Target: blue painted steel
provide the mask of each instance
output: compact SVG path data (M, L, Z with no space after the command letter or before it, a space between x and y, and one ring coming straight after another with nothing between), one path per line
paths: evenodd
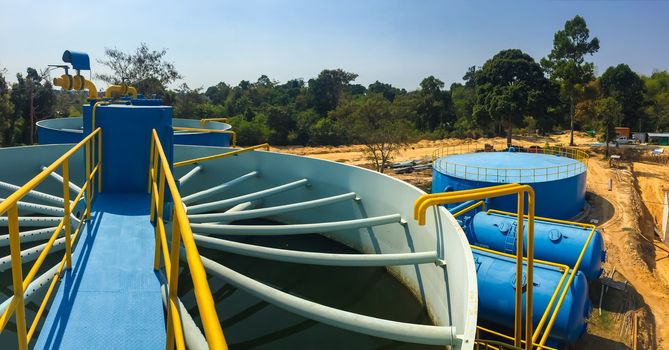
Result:
M174 135L174 143L181 145L190 145L209 146L226 147L230 146L230 134L222 133L212 133L189 132L185 133L177 132Z
M491 174L480 176L466 176L463 170L465 165L482 166L490 168L511 169L523 168L528 169L555 166L555 161L560 160L563 165L569 164L578 161L568 158L549 155L525 153L501 152L483 152L443 157L436 161L433 166L432 193L463 190L493 186L519 180L516 172L509 171L507 176L499 176ZM535 213L540 216L562 219L570 219L580 214L585 206L586 180L586 171L570 171L569 176L565 173L560 177L551 175L545 176L537 175L532 182L522 182L531 185L536 194ZM511 195L502 197L492 198L488 201L488 207L505 211L515 212L517 207L517 195ZM455 160L464 167L446 171L442 165L441 160L449 162ZM530 180L529 169L522 172L522 180Z
M577 261L590 230L575 226L544 221L535 220L534 256L537 259L560 263L572 267ZM517 218L513 216L482 212L473 216L465 225L465 232L470 244L476 245L511 254L516 254ZM589 244L580 266L579 270L583 272L590 281L597 279L602 272L602 263L605 259L605 254L601 232L596 230ZM524 224L524 238L527 233L527 224Z
M74 69L79 70L90 70L90 62L88 54L81 52L67 50L63 52L62 60L67 63L70 63Z
M173 139L172 126L172 108L168 106L138 106L114 104L110 105L99 105L96 109L96 128L100 127L103 131L102 168L102 191L119 193L146 192L147 187L149 164L151 135L152 129L156 129L169 162L172 162ZM84 134L88 134L91 129L91 112L92 106L84 106Z
M37 126L37 139L39 144L75 144L81 141L84 137L82 132L77 132L69 130L63 130L50 128L38 125Z
M506 257L477 250L473 250L476 268L479 294L479 319L513 329L515 297L515 260ZM591 304L588 298L588 289L586 277L579 270L564 300L551 332L550 339L559 343L573 343L584 333L587 327L587 318L590 314ZM540 264L535 264L533 277L534 281L533 290L533 321L536 327L563 273L558 268ZM523 315L525 315L525 296L523 292Z
M73 268L65 271L36 343L35 349L165 349L165 323L159 277L152 269L155 233L149 219L149 196L145 194L102 194L95 200L91 221L85 225L73 256Z
M457 205L447 210L450 210L448 211L454 214L466 208L467 207L472 205L479 201L477 200L470 200Z

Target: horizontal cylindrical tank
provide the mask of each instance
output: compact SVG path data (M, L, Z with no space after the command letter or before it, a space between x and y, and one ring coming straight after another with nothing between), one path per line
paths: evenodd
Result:
M473 253L476 266L479 295L479 319L513 329L514 324L515 298L515 261L507 257L474 249ZM578 271L565 297L550 333L550 340L562 344L575 342L585 331L587 327L587 318L590 314L591 304L588 298L588 290L587 281L583 273ZM563 274L558 267L535 263L533 271L533 322L536 327L541 318ZM523 315L525 315L525 290L523 296ZM524 273L523 282L525 286L526 277ZM554 308L557 302L557 298L552 307ZM565 283L570 277L566 276ZM558 293L562 293L563 286Z
M534 229L534 258L554 262L572 267L574 266L592 229L577 226L540 220L535 220ZM513 216L494 213L479 212L465 223L466 236L471 244L511 254L516 254L517 217ZM605 259L605 254L602 237L599 231L595 230L584 255L579 268L585 275L588 280L593 280L599 277L602 271L602 263ZM523 226L525 246L528 226L526 218Z

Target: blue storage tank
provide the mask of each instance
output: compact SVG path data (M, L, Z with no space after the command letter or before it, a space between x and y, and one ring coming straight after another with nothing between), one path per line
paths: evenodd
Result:
M573 267L578 258L591 230L576 226L539 220L535 220L534 258L554 262ZM476 245L511 254L516 254L517 224L517 217L502 214L481 212L466 220L465 232L470 244ZM591 281L599 277L603 270L602 263L605 259L605 253L601 234L597 229L588 245L588 247L579 268L585 275L587 279ZM524 230L524 243L527 233L527 219L525 219Z
M535 209L536 215L560 219L570 219L580 214L585 206L587 154L579 150L551 149L555 154L520 152L481 152L450 155L434 160L433 167L432 193L455 191L486 187L509 183L521 183L530 185L534 189L536 197ZM517 207L517 195L512 195L489 199L489 207L505 211L515 212ZM576 156L577 160L568 156Z
M515 261L510 258L474 249L473 253L476 267L479 295L479 319L508 328L513 328L515 300ZM586 277L579 271L575 277L564 300L551 331L549 339L553 342L564 344L573 343L587 330L587 319L591 310L591 304L588 298L588 289ZM533 282L533 322L536 327L556 288L563 273L557 267L540 264L534 264ZM523 316L525 313L525 298L523 294Z

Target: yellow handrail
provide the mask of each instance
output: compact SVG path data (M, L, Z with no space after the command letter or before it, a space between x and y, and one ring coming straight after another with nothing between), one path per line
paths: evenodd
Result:
M422 195L414 202L414 217L420 226L426 224L426 211L431 206L462 202L470 200L479 200L513 194L517 194L518 213L524 213L525 194L527 194L528 210L527 259L526 290L526 306L525 339L532 339L533 332L532 313L534 248L534 205L535 201L534 190L529 185L511 184L503 185L464 191L458 191L434 194ZM521 234L521 238L516 240L516 271L514 331L514 346L522 347L522 304L523 280L523 239ZM523 232L524 220L519 214L517 226L517 232ZM525 344L527 350L531 349L531 340Z
M174 167L178 167L210 160L218 159L235 155L259 149L264 148L269 152L269 144L266 143L258 145L232 151L218 154L209 156L195 158L193 159L176 162L174 163Z
M179 312L177 295L180 249L182 242L185 250L186 259L191 275L197 304L209 349L228 349L215 309L215 305L201 259L191 231L190 224L184 208L183 202L155 128L152 132L152 147L150 163L150 191L152 195L151 212L151 219L156 221L156 233L154 263L154 270L160 269L160 260L161 254L164 261L168 287L167 328L167 349L172 349L176 344L177 350L185 348ZM164 200L166 185L173 200L172 218L173 222L171 248L168 253L163 216Z
M206 123L214 121L215 122L228 122L228 118L224 117L219 117L221 118L206 118L200 119L200 123L203 127Z
M101 157L97 156L97 163L91 168L91 160L94 160L94 156L91 152L91 145L94 141L96 135L102 135L99 127L38 174L0 203L0 215L7 213L8 219L13 288L14 293L11 302L0 317L0 332L2 332L15 310L18 342L19 349L26 350L52 294L58 278L54 277L42 301L28 332L26 332L25 307L23 295L42 265L60 232L64 230L65 240L65 252L55 275L60 275L63 267L72 268L71 260L72 248L85 219L90 217L90 204L95 191L91 191L96 175L99 171ZM63 203L64 215L43 249L24 278L22 269L17 202L37 186L58 168L62 166L63 190ZM70 226L71 204L69 200L69 158L85 146L86 172L86 180L73 202L76 205L86 191L86 208L79 221L79 225L72 236Z
M236 147L237 145L237 135L235 131L229 130L208 129L204 128L179 127L173 127L173 130L180 131L190 131L194 132L213 133L220 133L231 134L232 136L232 144L231 142L232 147Z

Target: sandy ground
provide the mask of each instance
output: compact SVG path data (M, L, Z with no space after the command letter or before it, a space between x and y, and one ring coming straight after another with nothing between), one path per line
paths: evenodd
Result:
M615 271L614 279L628 282L630 287L624 293L610 288L603 299L601 312L599 306L601 285L595 282L590 290L594 308L587 335L570 349L632 349L631 320L636 312L639 318L638 349L669 349L669 301L669 248L654 237L654 227L659 228L662 212L662 195L669 187L669 165L646 162L622 162L612 169L601 154L592 152L588 146L594 139L584 134L576 133L575 140L576 146L591 152L588 170L587 197L591 208L584 221L596 220L603 234L608 255L605 271ZM283 147L272 149L277 151L331 160L369 168L370 164L364 155L364 146L354 145L337 147ZM505 143L503 138L467 140L450 139L435 141L424 140L410 145L399 152L392 161L402 161L420 159L431 159L433 152L441 147L469 143L483 144L488 143ZM387 173L429 191L431 184L431 170L416 173L397 175L391 171ZM546 137L521 137L513 143L526 145L550 143L568 145L569 134ZM609 178L613 185L613 191L608 190Z

